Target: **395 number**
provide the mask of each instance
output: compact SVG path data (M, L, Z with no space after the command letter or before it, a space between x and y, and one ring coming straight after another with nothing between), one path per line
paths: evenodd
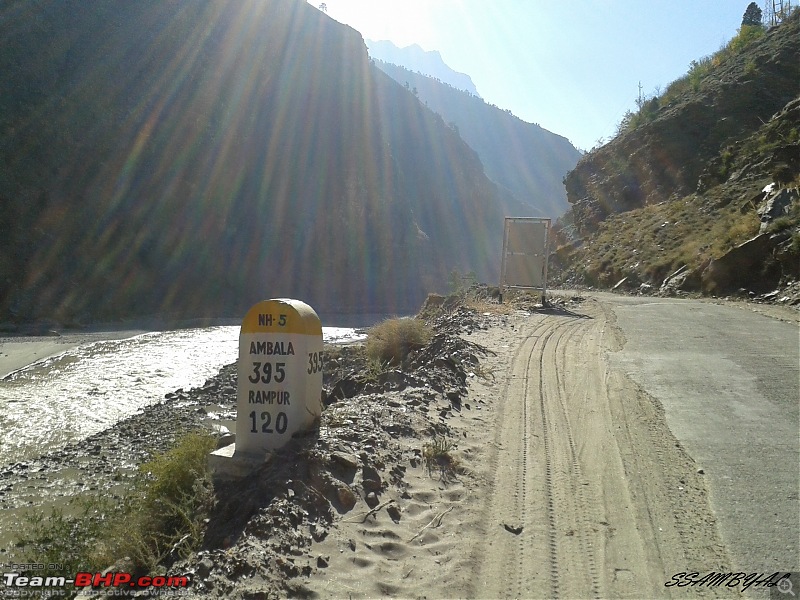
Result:
M253 362L253 372L247 379L254 384L261 382L267 384L274 380L277 384L283 382L285 378L285 363L281 362L275 363L274 370L271 362Z
M287 430L288 424L288 418L285 412L279 412L275 418L274 425L274 431L272 428L272 414L267 411L262 411L260 414L261 428L261 433L274 433L283 434ZM252 426L250 431L253 433L258 433L257 415L256 411L251 411L250 416Z
M323 363L323 352L313 352L308 354L308 364L307 373L310 374L316 373L322 371Z

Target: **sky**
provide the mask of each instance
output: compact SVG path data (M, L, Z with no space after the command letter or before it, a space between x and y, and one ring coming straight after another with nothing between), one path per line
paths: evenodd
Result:
M366 40L389 40L399 47L417 44L425 50L438 50L450 68L470 75L482 99L570 140L577 147L585 151L611 138L626 111L635 109L641 83L643 96L650 96L687 72L692 61L714 53L736 34L750 0L325 0L328 16L359 31ZM315 7L323 0L308 0Z

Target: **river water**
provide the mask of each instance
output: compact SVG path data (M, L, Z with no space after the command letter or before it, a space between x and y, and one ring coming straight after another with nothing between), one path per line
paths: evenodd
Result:
M20 370L0 382L0 464L8 464L31 458L103 430L149 405L159 402L167 392L200 386L223 366L237 360L239 326L220 326L147 333L120 340L94 342L79 346ZM360 338L356 330L349 328L323 327L323 336L326 343Z

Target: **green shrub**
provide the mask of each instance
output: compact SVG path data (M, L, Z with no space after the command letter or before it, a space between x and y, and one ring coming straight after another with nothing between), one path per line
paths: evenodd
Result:
M720 155L721 163L718 172L718 174L721 180L727 179L727 177L733 165L734 161L734 156L732 151L730 147L724 149Z
M800 232L793 234L791 243L790 250L792 254L800 255Z
M432 332L423 321L413 318L400 318L387 320L372 327L369 331L365 346L368 359L382 365L387 364L400 365L412 350L423 347L431 338Z
M769 234L776 233L782 231L791 227L795 224L795 220L788 216L782 216L772 221L767 227L765 232Z
M449 293L463 296L470 288L478 283L477 277L474 271L464 274L456 269L453 269L450 274L448 280Z
M689 80L688 74L687 74L680 77L668 85L664 93L661 98L661 105L667 105L674 101L689 90L691 86Z
M737 34L727 45L726 50L729 56L734 56L740 53L756 40L760 38L765 34L765 30L762 26L756 25L742 25Z
M16 558L20 564L44 564L46 569L21 573L25 575L43 577L61 577L66 575L55 566L66 563L75 571L92 572L104 570L109 565L97 561L94 552L95 541L105 534L107 523L122 512L119 508L111 504L109 499L97 496L74 498L62 506L55 506L49 514L42 511L30 513L22 518L16 544L19 554Z
M141 476L132 495L131 509L125 519L113 527L103 546L108 560L129 556L138 568L151 570L170 553L183 557L201 542L203 521L213 504L213 494L207 462L209 453L215 448L215 440L212 435L193 433L185 436L169 451L154 458L140 467Z
M90 572L101 571L123 558L130 558L138 572L152 571L158 562L170 554L181 556L199 544L205 519L211 507L213 496L207 464L208 453L216 446L213 436L205 434L188 434L171 450L154 458L140 467L141 474L122 502L112 502L110 498L101 495L79 497L45 515L42 511L25 517L16 545L24 563L63 563L66 556L73 570ZM62 572L36 571L35 576L63 576Z

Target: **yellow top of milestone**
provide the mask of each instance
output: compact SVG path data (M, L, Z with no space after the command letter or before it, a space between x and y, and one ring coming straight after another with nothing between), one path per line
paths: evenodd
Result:
M291 299L273 299L260 302L251 307L242 322L241 333L278 333L316 335L322 336L322 329L321 322L314 309L302 301Z

